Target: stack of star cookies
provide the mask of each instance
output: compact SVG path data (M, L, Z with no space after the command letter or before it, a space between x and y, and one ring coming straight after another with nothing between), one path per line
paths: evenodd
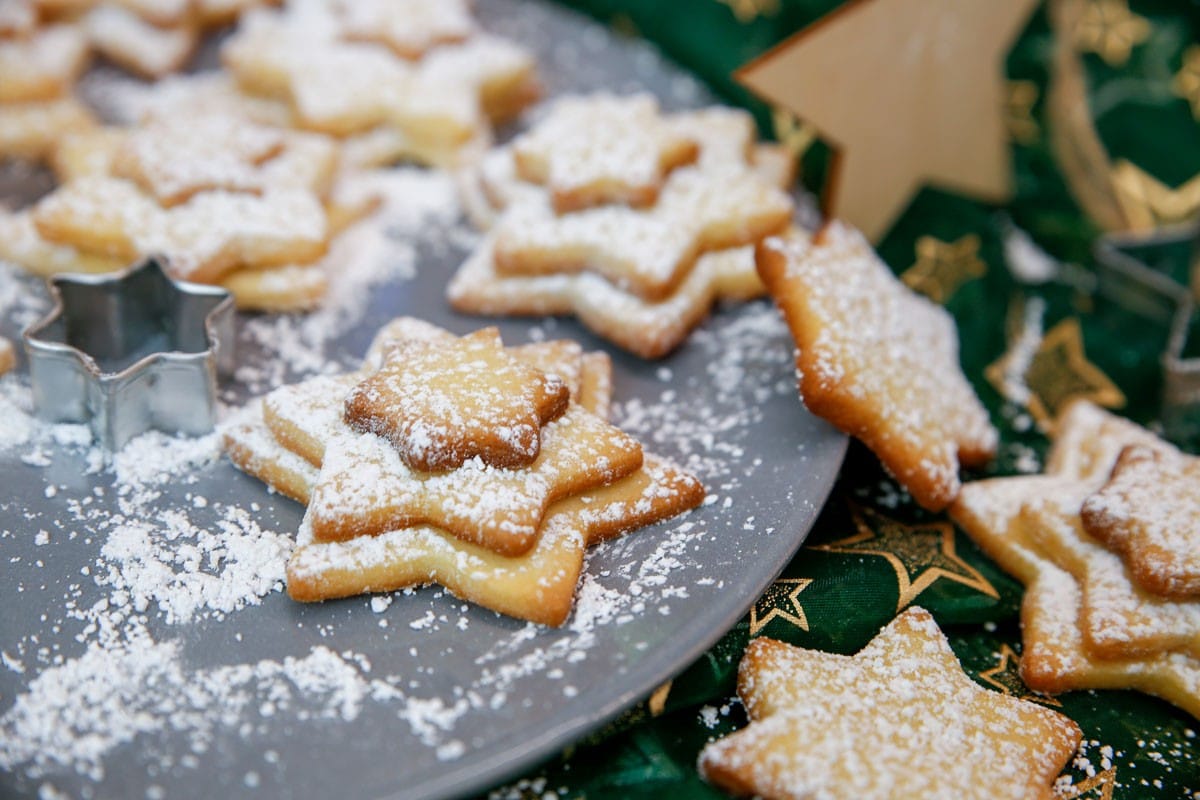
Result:
M1020 667L1022 677L1031 689L1052 694L1070 690L1131 688L1157 695L1200 717L1200 459L1185 455L1138 425L1079 400L1065 411L1056 427L1045 474L968 482L950 510L954 519L1005 569L1027 585L1022 611L1024 646Z
M645 358L661 357L679 345L718 299L744 300L764 292L754 270L753 245L769 234L782 232L792 223L793 203L784 189L791 181L791 160L778 147L758 144L752 119L742 111L720 108L664 115L652 96L600 94L559 99L530 130L506 146L494 150L460 176L465 207L487 235L450 282L447 295L455 308L472 313L529 315L574 314L592 331Z
M543 624L559 625L568 617L587 546L698 506L705 492L697 480L665 460L643 452L639 443L604 420L611 397L610 362L602 353L585 353L575 342L557 341L505 348L494 328L459 337L413 319L400 319L380 331L360 371L280 387L249 407L225 433L226 448L234 464L308 506L288 568L288 592L295 600L314 601L438 582L454 594L496 611Z
M0 256L40 274L110 271L147 256L162 256L175 277L230 288L242 308L280 311L308 309L317 303L326 291L327 271L322 262L334 234L370 207L366 197L353 208L336 200L333 188L338 166L336 147L328 137L266 126L228 115L196 113L188 117L150 117L129 128L93 128L64 137L51 162L62 184L27 211L0 213Z
M283 10L261 10L247 15L222 50L222 60L244 92L282 103L295 126L336 136L344 143L348 163L364 167L406 159L439 166L453 166L481 150L490 141L492 125L511 119L537 97L539 91L532 54L512 42L479 30L466 0L291 0Z

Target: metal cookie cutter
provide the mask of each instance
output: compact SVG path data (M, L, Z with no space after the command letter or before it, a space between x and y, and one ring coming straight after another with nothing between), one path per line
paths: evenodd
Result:
M51 422L89 423L95 438L111 451L119 450L129 439L151 428L199 436L213 429L217 415L216 390L217 371L231 372L233 361L232 297L225 289L172 280L161 260L151 258L121 273L102 275L62 275L48 282L56 305L46 317L26 330L22 336L29 359L35 405L40 417Z

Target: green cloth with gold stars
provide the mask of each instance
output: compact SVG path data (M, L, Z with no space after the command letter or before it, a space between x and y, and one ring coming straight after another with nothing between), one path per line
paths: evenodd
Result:
M928 187L918 193L877 249L905 283L947 307L959 325L963 367L1003 437L998 456L985 472L965 479L1040 471L1048 444L1046 431L1065 404L1081 395L1155 429L1190 452L1200 452L1200 403L1180 403L1189 367L1200 378L1200 316L1190 313L1190 299L1200 297L1200 271L1192 263L1195 220L1200 216L1200 0L1066 0L1035 11L1007 59L1008 97L1005 113L1012 147L1016 195L999 207ZM1067 768L1062 797L1097 798L1200 797L1200 721L1163 701L1131 691L1071 692L1052 699L1030 693L1017 672L1022 647L1018 616L1023 587L996 567L945 515L921 511L862 446L852 445L833 494L801 551L740 623L701 659L610 725L519 780L499 788L499 797L722 797L694 769L703 744L747 724L733 690L737 665L748 641L759 634L830 652L854 653L903 608L917 603L934 613L969 675L987 687L1057 708L1083 729L1082 756ZM786 143L798 157L804 186L820 191L832 151L797 113L765 106L734 82L733 71L842 4L836 0L567 0L569 4L653 42L729 101L754 111L766 135ZM1039 340L1018 364L1018 340L1032 330ZM1010 386L1014 369L1029 393L1015 395Z

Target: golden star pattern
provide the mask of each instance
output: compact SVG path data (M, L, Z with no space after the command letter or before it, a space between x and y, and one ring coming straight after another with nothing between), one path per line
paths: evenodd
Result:
M1022 145L1031 145L1039 139L1040 127L1031 114L1039 96L1039 90L1036 82L1025 80L1008 81L1008 90L1005 120L1010 138L1015 142Z
M770 623L775 620L780 620L791 624L803 631L808 631L809 627L805 613L797 596L812 583L811 579L795 578L780 578L773 583L755 603L750 612L750 636L756 636Z
M945 304L966 281L982 277L986 272L986 264L978 258L980 240L977 234L969 234L953 242L945 242L932 236L921 236L915 244L916 261L900 278L911 288L926 295L935 302Z
M1031 691L1020 677L1019 671L1020 657L1006 644L1001 647L997 666L980 673L978 678L1007 695L1056 707L1061 706L1060 702L1054 698L1046 695L1041 695Z
M1073 800L1077 798L1082 800L1086 797L1090 800L1112 800L1116 783L1116 768L1114 767L1100 773L1075 784L1070 788L1068 793L1060 795L1061 798Z
M1086 357L1080 324L1077 318L1068 318L1057 325L1042 337L1036 349L1022 371L1017 361L1022 358L1023 340L1016 337L1005 355L985 369L985 377L1008 400L1025 405L1043 430L1053 430L1060 411L1076 398L1085 398L1098 405L1116 409L1124 405L1125 397L1112 381ZM1017 377L1027 390L1024 397L1012 397L1009 382L1017 370L1021 373Z
M1089 0L1084 6L1074 32L1075 43L1079 51L1097 53L1109 66L1121 66L1127 62L1134 47L1143 42L1150 36L1151 26L1148 20L1132 12L1126 0Z
M778 13L780 7L779 0L717 0L723 5L729 7L738 21L742 23L749 23L761 16L772 16Z
M810 149L817 139L817 132L815 127L801 120L794 114L775 105L772 109L772 122L773 130L777 140L798 160Z
M1117 161L1112 170L1110 179L1119 204L1125 216L1129 231L1150 232L1162 227L1190 223L1200 211L1200 173L1175 188L1170 188L1131 162L1123 159Z
M1187 101L1190 105L1195 118L1200 122L1200 45L1192 45L1183 53L1183 62L1179 71L1175 74L1172 86L1175 93Z
M953 527L948 521L913 525L907 525L874 511L856 508L852 511L858 534L824 545L817 545L812 549L839 553L868 555L882 557L892 566L897 577L899 594L897 612L903 609L934 582L943 578L959 583L994 598L999 594L986 578L957 555Z
M1004 120L1006 88L1002 64L1011 44L1038 3L1034 0L852 0L737 70L735 79L769 103L784 108L814 126L835 151L822 199L826 216L844 219L878 242L921 186L931 183L1000 202L1011 194L1010 158Z

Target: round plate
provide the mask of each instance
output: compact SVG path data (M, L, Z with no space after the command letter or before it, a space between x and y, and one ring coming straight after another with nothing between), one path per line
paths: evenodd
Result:
M596 548L589 556L573 615L561 630L530 625L464 604L435 587L387 596L300 606L280 591L287 536L296 529L302 509L212 455L216 436L191 441L153 435L137 440L111 465L72 427L28 429L20 408L29 401L26 368L0 382L0 411L12 422L0 436L0 472L9 498L0 503L0 561L5 565L0 630L0 794L11 796L176 797L448 797L486 788L527 769L612 718L689 664L738 621L799 547L831 489L845 451L845 438L803 410L796 396L791 341L768 301L722 310L669 359L648 363L617 352L570 320L499 320L506 343L565 336L614 353L616 423L701 476L710 494L704 507ZM460 219L409 213L390 216L388 234L372 241L389 268L344 276L327 309L309 317L242 317L238 371L222 398L234 405L284 379L355 362L380 324L399 314L419 316L461 333L496 321L452 314L442 298L444 284L474 238ZM669 109L712 102L699 85L640 43L618 39L600 25L554 6L494 0L477 4L485 25L537 49L550 96L569 90L652 90ZM1 333L13 337L45 304L40 284L0 267ZM448 179L411 170L402 173L417 205L444 207L430 198L448 193Z

